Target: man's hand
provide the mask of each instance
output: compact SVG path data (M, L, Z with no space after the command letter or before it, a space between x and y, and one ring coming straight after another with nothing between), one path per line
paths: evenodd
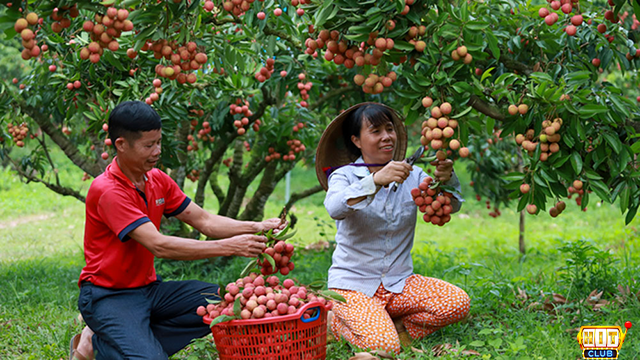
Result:
M266 236L247 234L242 235L237 235L226 240L224 245L229 251L231 255L250 257L257 257L266 247L265 243L267 240Z
M391 161L380 170L374 174L374 184L381 186L386 186L392 182L396 182L400 184L409 176L412 169L412 166L405 162L395 161Z
M263 232L267 232L272 229L274 229L274 233L278 233L279 231L283 230L287 223L286 221L282 223L280 218L270 218L257 223L258 232L262 231Z
M450 159L443 160L435 160L430 164L436 166L435 175L435 180L439 181L443 183L447 182L451 179L453 168L453 161Z

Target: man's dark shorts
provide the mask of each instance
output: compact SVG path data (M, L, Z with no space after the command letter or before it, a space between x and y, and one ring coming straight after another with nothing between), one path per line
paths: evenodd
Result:
M96 286L88 282L82 282L78 305L85 322L95 333L92 339L96 359L123 359L127 358L146 359L166 359L190 343L192 339L202 337L210 333L210 329L195 312L198 306L208 304L205 298L218 299L218 286L200 281L170 281L164 282L160 280L146 286L130 289L112 289Z

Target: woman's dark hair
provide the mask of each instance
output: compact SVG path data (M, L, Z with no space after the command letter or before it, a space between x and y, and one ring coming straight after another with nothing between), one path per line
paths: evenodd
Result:
M349 152L357 157L361 156L361 151L351 140L352 135L355 135L359 139L363 121L365 119L375 127L391 122L395 127L394 120L394 115L390 109L384 106L377 104L366 104L351 112L345 120L342 125L343 140Z
M129 142L134 142L142 136L141 132L161 129L162 124L161 119L157 112L150 106L144 102L138 101L125 101L116 106L110 114L108 122L109 132L109 137L115 146L116 139L120 137L125 137Z

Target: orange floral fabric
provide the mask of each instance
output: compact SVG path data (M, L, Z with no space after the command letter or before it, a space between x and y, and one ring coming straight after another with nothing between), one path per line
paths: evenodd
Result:
M447 325L457 322L466 317L469 311L470 298L465 291L456 286L441 280L420 275L412 275L407 280L402 293L398 294L390 292L380 285L373 297L369 297L360 292L348 290L332 289L345 297L347 303L335 302L334 307L334 319L332 323L332 331L335 336L341 336L354 345L364 349L380 349L388 352L399 353L401 349L400 340L393 319L401 318L403 323L409 334L413 339L420 339Z

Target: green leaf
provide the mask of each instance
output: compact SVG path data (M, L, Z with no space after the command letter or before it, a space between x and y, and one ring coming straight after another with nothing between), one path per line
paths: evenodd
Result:
M591 180L602 180L602 177L595 172L595 171L588 169L584 173L586 177Z
M578 110L579 116L582 118L588 118L592 117L597 114L609 112L609 108L606 106L594 104L586 104Z
M219 292L219 296L222 298L224 298L225 294L227 293L226 288L224 285L220 284L218 284Z
M266 253L265 253L260 254L269 262L273 269L277 269L277 267L274 259L273 258L273 257Z
M288 221L287 223L283 229L277 233L274 237L276 239L280 239L279 236L283 236L287 233L290 228L290 224Z
M625 218L625 225L628 225L634 218L637 212L639 206L637 205L630 208L629 209ZM635 3L633 4L635 5ZM633 7L635 8L635 6Z
M580 174L582 169L582 158L578 152L573 152L571 155L571 164L576 174Z
M640 151L640 141L638 141L631 145L631 149L633 152L634 153L639 153Z
M495 123L495 119L491 118L492 117L487 117L486 126L486 131L489 136L493 135Z
M234 316L239 318L240 314L242 310L241 296L235 299L233 308Z
M524 179L525 175L523 173L517 172L512 172L505 175L501 175L503 176L499 177L506 181L520 181L520 182Z
M329 5L324 8L317 13L314 26L317 28L321 28L331 15L334 9L334 6Z
M469 343L470 346L477 347L481 347L485 345L484 341L478 340L476 340Z
M415 46L405 41L396 41L393 48L401 51L413 51L415 48ZM368 33L366 33L365 36L368 37Z
M454 115L455 116L451 116L451 118L458 119L465 115L469 113L473 108L474 107L470 106L466 108L466 109L459 113Z
M346 299L343 296L336 292L331 290L323 290L319 291L319 294L326 298L341 302L346 303Z
M607 132L602 132L602 135L605 139L611 146L616 153L619 154L621 150L622 144L617 136Z
M490 341L489 339L488 344L492 346L496 349L500 348L503 342L501 338L496 338L491 340Z
M212 300L208 298L205 298L206 301L210 304L217 304L221 302L223 300L216 299L218 300Z
M291 238L296 234L297 230L298 229L294 229L293 231L288 234L282 236L278 236L279 234L273 237L276 238L274 239L285 241L283 240L287 240Z
M480 80L482 82L489 77L493 76L492 75L491 73L495 68L496 67L491 67L484 71Z
M626 211L628 209L629 205L630 197L631 193L629 185L627 183L621 193L619 197L620 203L620 208L622 212Z
M523 210L527 205L529 202L532 193L531 191L528 193L523 195L520 199L518 203L517 210L519 212Z
M240 274L240 277L244 277L248 275L251 271L257 264L257 259L253 259L247 264Z
M496 60L499 60L500 56L500 51L498 45L498 41L491 29L489 29L484 33L486 34L488 46ZM484 74L483 77L484 79Z
M634 13L635 13L637 19L640 19L640 4L636 1L631 1L633 4ZM628 222L627 223L628 225Z
M489 25L489 23L482 21L470 21L465 24L466 29L467 28L473 30L478 31L486 29Z
M602 199L608 202L610 202L609 190L605 184L601 181L597 180L592 180L588 182L590 188Z
M220 323L237 319L238 318L226 315L220 315L212 320L210 327L212 327Z
M553 83L553 80L549 74L542 72L535 72L531 73L530 77L540 83L546 82L550 82Z

